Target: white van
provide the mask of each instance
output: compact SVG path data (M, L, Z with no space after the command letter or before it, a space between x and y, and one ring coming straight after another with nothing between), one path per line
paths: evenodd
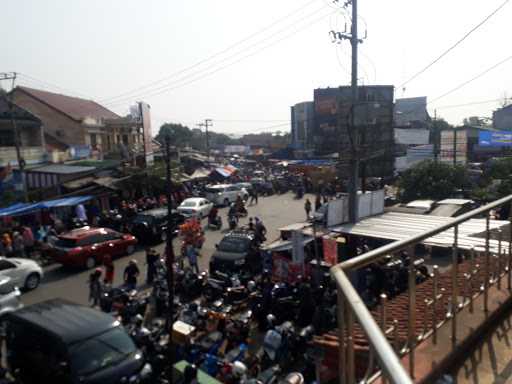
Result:
M205 198L212 202L216 205L224 205L226 206L233 202L235 202L238 196L240 196L244 199L247 199L248 193L246 189L235 185L225 184L220 185L210 185L205 188L206 194Z

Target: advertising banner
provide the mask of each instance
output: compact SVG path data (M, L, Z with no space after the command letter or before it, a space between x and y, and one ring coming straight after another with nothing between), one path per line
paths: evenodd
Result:
M304 274L305 272L302 263L293 262L288 258L275 253L272 256L272 280L277 281L292 283L296 282L299 276Z
M479 131L479 146L486 147L512 147L512 131Z
M323 237L323 241L324 261L327 263L332 266L333 265L337 264L338 255L337 248L337 241L328 237Z
M154 162L154 158L152 142L152 134L150 112L150 107L147 103L141 102L139 104L140 111L140 115L142 120L144 143L144 150L146 166L151 166Z

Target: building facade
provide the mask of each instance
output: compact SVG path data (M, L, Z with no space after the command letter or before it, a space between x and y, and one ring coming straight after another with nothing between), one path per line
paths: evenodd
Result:
M295 149L306 150L311 149L313 145L312 138L314 123L314 102L300 102L291 107L291 131L292 147Z
M512 105L508 105L497 110L493 112L493 127L499 130L503 130L510 131L512 130Z
M357 139L363 175L368 176L387 176L393 174L394 150L393 115L394 87L385 85L358 86L358 103L352 107L351 87L347 87L314 89L314 116L315 122L313 134L313 145L317 155L337 154L346 169L351 156L352 141ZM351 124L352 113L354 116L354 123L357 127L358 133L357 138L352 135Z

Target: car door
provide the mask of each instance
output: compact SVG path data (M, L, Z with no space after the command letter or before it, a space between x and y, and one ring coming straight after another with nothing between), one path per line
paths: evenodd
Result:
M214 205L207 200L205 198L203 201L204 212L203 216L207 216L209 215L211 210L213 206Z
M128 245L126 241L124 241L122 234L115 232L109 232L103 235L108 247L110 249L110 253L111 257L123 255L126 251Z
M24 282L23 270L20 268L18 268L16 264L10 261L5 259L0 259L0 276L6 276L10 278L12 284L18 286Z
M226 188L228 199L232 202L236 201L237 195L238 195L238 191L236 187L232 186L230 186Z

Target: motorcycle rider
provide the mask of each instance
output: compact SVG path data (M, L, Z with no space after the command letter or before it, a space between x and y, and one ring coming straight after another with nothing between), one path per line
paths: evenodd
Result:
M255 237L258 244L260 244L266 241L266 234L267 232L266 228L261 220L257 217L255 219Z
M219 226L220 217L218 215L218 211L217 207L214 206L210 211L210 212L208 216L208 225L212 225Z
M144 321L144 319L142 315L138 314L135 317L135 325L131 334L136 344L140 347L144 344L146 338L150 335L150 331L143 325Z

